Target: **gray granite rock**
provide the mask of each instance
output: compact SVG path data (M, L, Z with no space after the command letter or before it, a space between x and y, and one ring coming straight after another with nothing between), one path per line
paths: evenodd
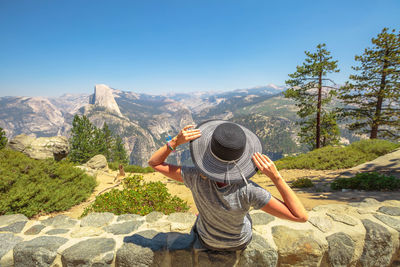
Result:
M144 220L144 217L136 214L122 214L117 217L117 222L124 221L132 220L135 221L140 220Z
M68 248L62 252L61 259L63 266L69 267L76 266L91 266L95 264L99 265L105 266L110 265L104 261L94 260L103 254L114 250L116 243L114 239L110 238L94 238L86 240L82 241Z
M182 250L190 250L195 239L195 235L193 231L192 232L188 234L184 234L175 232L170 232L166 233L167 237L166 236L167 244L167 248L169 251Z
M164 215L163 213L154 211L145 216L145 218L146 222L151 223L155 222L162 218Z
M365 198L363 201L359 202L350 203L347 205L355 207L362 207L360 208L368 207L366 208L376 205L378 205L380 202L373 198Z
M390 233L386 228L381 225L374 222L368 219L363 219L362 222L366 230L365 242L362 254L360 258L360 262L361 266L389 266L390 261L392 256L393 244L393 239Z
M253 225L266 225L271 222L275 220L275 219L272 215L265 213L252 213L254 214L250 214L252 221Z
M0 216L0 226L7 226L16 222L24 221L28 221L29 220L25 215L19 214L13 214L11 215L4 215Z
M57 253L57 249L62 245L68 241L68 239L60 237L48 236L41 236L43 237L38 237L31 240L19 243L15 246L13 251L14 261L14 267L39 266L50 266L53 262L56 257Z
M272 234L274 241L278 248L279 262L280 266L318 266L325 252L314 236L313 231L309 230L295 230L285 226L273 226L272 229Z
M330 266L344 266L342 267L348 266L353 256L355 249L355 243L350 236L342 232L339 232L326 237L328 244L328 255Z
M38 225L35 225L31 227L23 233L25 234L23 235L35 235L40 233L42 229L43 229L47 226L40 224L36 224Z
M103 213L91 213L82 219L80 225L82 227L90 226L95 227L100 227L108 225L114 219L114 215L113 213L105 212Z
M254 266L259 267L270 267L277 266L278 260L278 254L276 250L272 248L264 238L260 235L253 233L253 236L252 240L245 250L241 254L239 264L240 267Z
M331 230L332 230L333 224L332 225L332 220L326 217L318 216L311 216L308 221L309 222L323 232L327 232Z
M342 222L342 223L353 226L357 225L357 221L353 218L349 216L344 214L340 214L331 212L327 212L326 215L330 216L334 221Z
M235 251L229 251L225 252L213 251L209 250L207 251L199 251L198 256L198 266L201 267L228 267L235 266L235 262L237 261L236 256L237 256Z
M0 259L9 251L13 249L15 245L23 240L23 238L16 236L12 233L0 233Z
M171 260L171 266L192 266L192 245L195 239L195 235L193 231L189 234L184 234L175 232L171 232L167 233L167 248L169 252Z
M69 232L69 229L53 229L48 231L44 234L50 235L53 235L64 234Z
M156 263L155 254L150 248L137 245L133 243L124 243L118 250L116 254L115 267L130 267L135 266L139 267L158 266L154 263Z
M378 211L379 212L389 215L394 216L400 216L400 207L387 206L383 206L379 208Z
M120 223L109 225L103 228L105 231L113 234L116 235L128 234L138 229L144 222L142 221L128 221Z
M191 213L187 213L177 212L169 215L167 218L168 221L182 223L193 224L197 218L197 216ZM147 221L147 218L146 219Z
M400 232L400 220L395 218L394 217L382 214L374 214L374 217L378 219L387 225L395 229L399 232Z
M104 231L102 228L94 227L79 227L71 232L70 236L74 238L89 237L98 236L104 233Z
M15 222L7 226L3 227L0 228L0 232L7 232L20 233L23 229L27 221L18 221L20 222Z
M47 226L51 226L55 228L70 228L74 227L77 223L78 221L71 218L65 215L57 215L57 216L41 221L41 223Z
M132 243L142 247L146 247L149 248L154 251L163 250L167 249L168 244L167 239L167 234L165 233L159 232L152 230L145 230L128 237L125 237L123 241L126 243Z

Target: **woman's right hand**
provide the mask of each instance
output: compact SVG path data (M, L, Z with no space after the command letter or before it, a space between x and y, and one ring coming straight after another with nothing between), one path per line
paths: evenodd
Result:
M191 129L196 125L189 125L185 126L173 140L175 141L175 147L177 147L179 145L183 144L200 137L201 135L201 133L199 129Z
M280 178L280 175L275 165L271 159L269 159L269 157L263 154L261 154L257 152L252 157L253 160L255 164L260 171L267 176L272 179L276 179Z

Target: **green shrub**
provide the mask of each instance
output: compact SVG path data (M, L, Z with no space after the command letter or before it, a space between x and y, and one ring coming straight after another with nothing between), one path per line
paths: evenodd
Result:
M296 179L296 180L292 182L291 186L297 188L305 188L312 187L314 186L312 182L309 178L300 178Z
M163 212L165 214L169 214L175 212L180 212L187 211L189 208L186 202L179 198L170 194L164 184L160 182L143 182L143 175L133 175L124 179L123 185L124 189L123 190L113 189L111 191L98 196L92 204L83 211L82 217L91 212L111 212L117 215L128 213L132 214L145 215L153 211Z
M38 160L32 159L21 153L7 149L0 150L0 215L20 213L30 217L39 214L43 214L55 211L64 211L81 202L88 198L96 185L95 178L87 175L81 170L74 167L72 163L65 161L57 162L51 159L43 160Z
M350 168L371 160L388 153L399 147L400 147L400 144L393 143L385 140L380 140L374 139L372 140L364 140L352 143L351 145L344 147L337 147L329 146L314 150L304 154L294 157L286 157L275 162L278 169L308 169L331 170L337 169Z
M400 189L400 179L393 176L388 176L375 172L366 172L364 173L357 173L354 177L348 178L338 178L334 180L331 184L331 189L335 190L346 189L354 189L371 191L374 190L395 190Z
M150 173L154 172L153 168L149 167L143 167L135 165L131 165L123 164L125 173L126 172L137 173ZM108 165L110 169L115 170L119 170L119 164L121 163L115 162L109 162Z
M4 148L6 145L8 141L8 139L7 139L5 131L4 132L3 128L0 127L0 149Z

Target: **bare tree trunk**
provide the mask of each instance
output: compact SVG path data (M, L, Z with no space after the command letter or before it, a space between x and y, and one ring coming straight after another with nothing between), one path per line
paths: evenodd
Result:
M317 111L316 130L316 147L317 149L321 147L320 136L320 123L321 115L322 97L322 70L319 74L318 91L318 98Z
M378 94L378 97L376 105L375 114L372 123L370 138L371 139L376 139L378 134L378 128L381 122L380 121L381 112L382 108L383 101L383 97L386 84L386 73L385 69L387 68L387 62L385 59L383 66L382 74L381 78L380 87ZM387 51L385 54L387 55Z

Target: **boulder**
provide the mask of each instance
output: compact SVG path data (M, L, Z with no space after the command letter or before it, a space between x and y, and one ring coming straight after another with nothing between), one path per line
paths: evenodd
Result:
M338 232L340 233L335 233L327 237L326 238L329 247L328 254L329 261L332 266L350 266L351 260L354 254L355 248L355 243L350 236L342 232Z
M114 257L113 250L115 249L116 243L114 239L110 238L94 238L82 241L68 248L62 252L61 260L63 265L68 267L77 266L110 266L112 262Z
M393 248L393 239L391 233L384 227L368 219L363 219L362 222L366 230L365 242L362 255L361 254L360 262L361 266L389 266L391 260Z
M23 134L17 136L10 140L9 147L14 150L22 152L28 156L35 159L43 159L52 158L56 160L60 160L64 158L68 155L69 151L69 146L67 138L63 136L43 137L37 138Z
M285 267L294 266L319 266L325 253L323 246L317 240L311 230L298 230L292 229L288 227L279 225L280 226L272 226L272 234L274 241L278 248L279 266Z
M82 166L95 170L100 170L104 171L108 170L108 165L106 157L103 155L100 154L93 157L85 164Z
M14 261L14 266L18 267L33 266L50 266L56 258L57 254L57 249L62 245L68 241L68 239L60 237L46 236L43 236L32 239L32 240L19 243L15 246L13 251Z

